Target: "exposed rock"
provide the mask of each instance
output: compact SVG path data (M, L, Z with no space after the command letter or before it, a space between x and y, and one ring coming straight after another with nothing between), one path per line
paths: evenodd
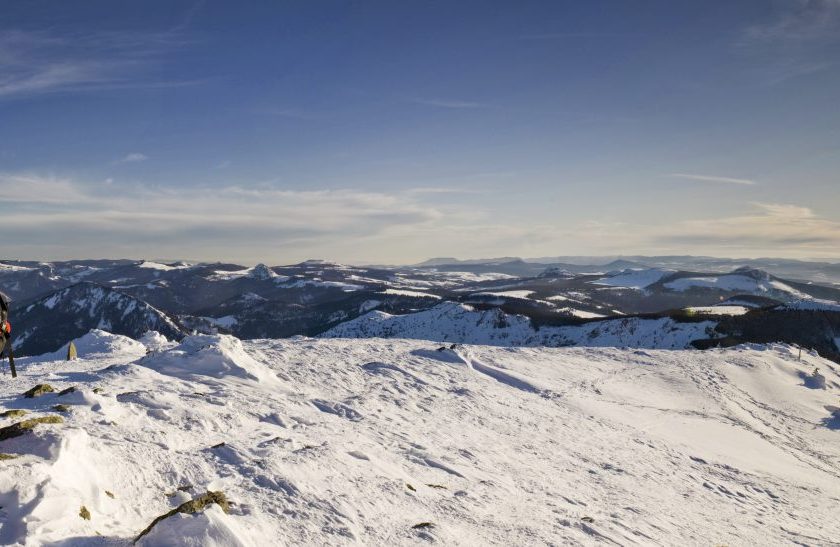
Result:
M209 491L209 492L191 500L164 514L154 519L149 526L140 533L134 540L135 543L150 532L156 524L167 518L179 513L188 514L194 514L202 511L210 505L217 504L225 513L229 513L229 504L223 492L219 492Z
M14 418L21 417L27 414L27 411L22 409L14 409L8 410L0 413L0 418Z
M28 398L32 398L37 397L46 393L53 393L55 390L48 384L39 384L24 393L24 397Z
M12 425L0 428L0 441L9 439L21 436L34 429L39 424L58 424L63 423L64 419L59 416L44 416L26 420L12 424Z

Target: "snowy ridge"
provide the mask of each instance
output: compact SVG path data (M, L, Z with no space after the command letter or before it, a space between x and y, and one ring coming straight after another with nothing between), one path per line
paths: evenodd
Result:
M722 305L708 306L698 306L685 308L686 311L695 313L711 315L734 316L743 315L749 312L751 308L746 306L738 305Z
M808 311L819 311L840 312L840 302L820 299L801 299L781 306L785 309Z
M428 310L404 315L393 315L376 310L353 320L339 324L321 335L325 338L404 338L473 344L523 346L607 346L680 349L688 347L693 340L711 338L715 322L678 323L669 318L653 319L627 318L595 322L576 326L534 328L527 317L505 313L498 309L479 311L467 305L449 302L445 302Z
M64 342L85 334L91 327L111 332L116 332L138 338L150 330L158 331L169 337L179 337L183 330L168 315L143 301L113 289L90 283L85 282L57 291L48 297L35 302L14 314L18 324L25 326L25 330L15 337L15 348L22 355L52 349ZM42 345L42 341L59 340L53 347Z
M698 277L685 277L664 283L665 288L681 292L694 288L700 288L715 289L727 291L738 291L753 294L781 294L791 297L808 300L809 296L780 281L772 279L769 275L765 274L761 277L734 273L729 275Z
M199 337L138 360L130 340L96 334L112 351L69 363L39 359L21 359L19 379L0 384L0 401L5 409L25 409L33 416L55 415L54 404L68 405L62 424L38 426L31 434L0 441L0 452L11 455L0 478L0 544L127 545L156 517L208 490L223 492L232 505L226 514L217 504L200 513L165 519L137 544L142 546L319 545L555 545L559 544L684 545L831 545L840 535L835 503L840 496L840 422L833 410L840 388L836 365L806 352L801 360L789 346L755 346L705 352L576 348L509 348L474 346L438 351L435 344L408 340L265 340L241 343L229 337ZM39 382L77 391L25 399L20 393ZM244 377L239 369L254 366L267 376ZM812 381L817 367L824 387ZM2 428L18 418L0 418ZM91 520L78 516L84 506Z
M658 282L669 275L676 273L672 270L660 269L656 268L648 269L626 269L603 278L591 282L592 284L612 287L636 289L640 290Z

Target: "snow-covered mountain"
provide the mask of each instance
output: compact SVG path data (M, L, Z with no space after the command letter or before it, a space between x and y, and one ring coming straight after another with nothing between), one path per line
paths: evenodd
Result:
M715 316L721 302L754 302L746 319L754 318L752 310L790 304L804 310L808 301L840 302L840 289L828 286L784 280L759 270L742 268L722 274L647 267L628 261L615 261L588 272L580 265L571 270L555 265L527 263L514 258L489 261L436 263L415 267L360 267L313 260L287 266L168 263L148 261L96 261L57 263L0 263L0 290L9 289L13 298L12 320L18 332L29 335L18 339L18 353L56 349L70 338L93 328L106 326L115 320L77 312L72 300L65 299L61 292L81 282L94 284L132 298L172 318L191 331L229 333L244 339L318 335L375 310L391 316L422 313L440 304L467 304L479 311L498 310L497 317L525 316L537 327L577 325L580 321L652 314L663 319L682 309ZM26 310L35 302L49 301L55 295L60 304L34 315ZM54 322L57 317L76 326L72 331L59 328L41 328ZM563 341L562 337L524 333L522 339ZM127 327L117 331L138 334L139 329ZM529 270L526 274L514 275L525 264ZM30 337L36 332L39 339L37 343ZM633 333L623 336L633 341Z
M0 382L0 451L4 472L0 474L0 543L22 545L129 545L146 529L139 546L390 545L790 545L832 545L840 535L836 514L840 497L840 409L840 378L836 364L787 346L753 346L711 351L467 346L437 352L437 344L422 341L310 339L240 341L230 336L195 336L174 345L150 334L144 343L96 331L78 341L81 359L69 363L48 357L20 359L18 379ZM22 394L37 384L49 384L54 391L27 399Z
M157 331L170 338L180 338L185 331L167 314L138 299L107 287L88 282L83 282L58 291L23 308L16 310L12 317L15 328L14 340L16 351L23 356L54 351L68 341L78 337L93 329L101 329L139 339L146 331Z
M478 344L508 346L606 346L677 349L690 347L693 341L714 338L715 322L707 321L679 323L670 318L645 319L636 317L594 322L579 325L554 327L550 326L535 327L529 318L519 315L509 315L497 309L479 311L472 306L447 302L425 311L403 315L393 315L379 311L373 311L354 320L345 322L320 335L325 338L409 338L463 344Z

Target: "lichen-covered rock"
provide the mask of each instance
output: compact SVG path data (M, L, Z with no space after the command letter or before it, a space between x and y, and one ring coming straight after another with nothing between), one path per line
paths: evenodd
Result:
M22 409L14 409L8 410L0 413L0 418L14 418L21 417L27 414L27 411Z
M44 416L26 420L4 427L0 428L0 441L22 436L35 428L39 424L58 424L63 423L64 419L59 416Z
M84 506L81 506L79 514L80 517L85 520L91 520L91 514L89 510Z
M224 493L215 491L208 491L207 493L182 504L176 508L154 519L149 526L140 533L134 540L135 543L150 532L158 523L166 519L179 513L188 514L194 514L202 511L210 505L217 504L225 513L229 513L229 504Z
M48 384L39 384L24 393L24 397L28 398L32 398L37 397L46 393L53 393L55 390Z

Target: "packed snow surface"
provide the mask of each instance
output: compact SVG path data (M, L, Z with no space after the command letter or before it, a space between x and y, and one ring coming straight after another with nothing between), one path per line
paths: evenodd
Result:
M3 461L0 476L0 543L35 546L128 545L153 519L205 491L223 492L231 504L227 514L216 504L195 515L179 514L159 522L138 546L319 545L591 545L832 545L840 535L840 419L834 416L840 385L836 365L805 352L800 363L795 352L784 346L702 351L464 346L439 351L437 345L415 340L267 340L244 342L225 336L203 336L143 357L120 337L106 345L114 349L72 362L21 359L18 378L0 383L0 400L6 409L27 409L30 417L57 414L52 405L67 404L63 424L41 425L24 436L0 441L0 452L17 457ZM26 400L20 393L38 383L77 390L67 395L50 393ZM819 368L825 388L812 389L814 368ZM1 428L21 418L1 418Z

